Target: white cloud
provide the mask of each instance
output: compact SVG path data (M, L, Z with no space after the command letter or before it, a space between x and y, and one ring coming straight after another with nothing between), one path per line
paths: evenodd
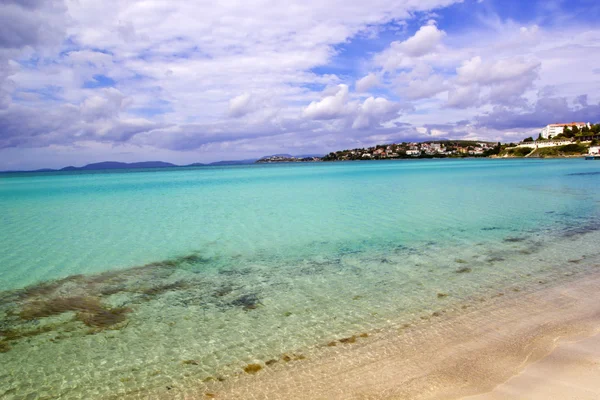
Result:
M446 33L438 28L435 24L430 22L429 24L421 27L413 36L402 42L396 41L391 43L388 49L379 54L375 58L375 63L387 71L392 71L399 68L405 68L411 66L414 58L422 57L430 53L436 52L439 48L440 44Z
M600 81L597 74L600 30L582 23L561 25L519 23L493 15L471 16L486 29L474 28L467 19L460 31L444 24L447 16L440 8L461 0L438 0L306 1L243 3L172 2L141 0L110 2L99 0L7 0L0 4L0 160L5 159L2 149L43 146L88 147L93 143L112 144L141 149L198 150L199 159L242 147L248 151L287 145L302 148L300 142L334 149L347 143L367 143L396 134L420 135L404 122L422 126L475 118L494 108L498 112L478 121L500 126L493 116L531 115L531 105L540 103L540 89L553 86L556 98L568 98L567 103L557 101L553 111L566 106L568 115L578 115L569 102L588 93L586 110L600 100ZM370 53L392 34L406 36L385 46L381 54ZM474 134L463 129L437 128L451 135ZM440 23L427 22L411 34L414 24L435 17ZM477 134L502 135L502 131L480 129ZM366 98L374 87L379 97ZM355 70L371 72L354 77ZM477 6L466 1L465 7Z
M89 122L100 119L107 119L115 117L131 103L131 99L126 98L119 90L112 88L105 88L107 89L102 89L97 93L85 99L81 105L81 113L84 119Z
M500 84L527 75L532 78L536 78L541 62L533 60L525 60L519 57L497 60L488 62L484 62L480 56L476 56L471 59L464 62L461 67L457 68L457 81L462 84L471 84L475 83L482 84Z
M407 98L416 100L417 99L429 98L437 94L448 90L447 85L444 78L438 75L434 75L422 80L411 80L408 85L404 92Z
M357 129L373 128L384 122L391 120L398 116L398 112L401 110L401 105L380 97L377 98L369 97L364 102L358 109L357 116L352 124L352 128Z
M369 73L369 74L358 80L355 84L355 88L357 92L366 92L373 87L377 86L380 82L379 83L379 78L376 74L372 73Z
M484 61L479 55L466 61L457 69L455 82L457 86L453 88L449 96L448 106L462 108L484 103L501 104L516 106L524 104L525 100L522 97L527 90L533 87L533 83L538 79L541 63L536 60L526 60L520 57L515 57L488 61ZM487 90L485 98L480 98L481 89Z
M326 96L319 101L312 101L303 111L303 116L310 119L319 120L326 120L340 118L348 112L347 106L348 96L348 86L344 84L339 84L335 93Z
M414 36L401 43L394 42L396 48L402 53L410 57L420 57L435 50L438 45L446 34L444 31L439 30L435 24L431 23L422 27L416 32Z
M450 90L448 96L448 100L447 105L451 107L462 108L479 105L480 101L480 90L479 86L475 85L469 86L458 86Z
M251 102L251 96L249 93L245 93L235 97L229 101L229 115L233 117L240 117L245 115L252 111L253 108Z

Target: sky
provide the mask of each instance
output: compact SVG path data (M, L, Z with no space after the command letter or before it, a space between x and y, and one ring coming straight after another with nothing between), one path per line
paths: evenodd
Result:
M109 160L126 162L160 160L180 164L254 158L272 154L323 154L332 151L384 143L449 139L470 139L509 142L536 135L546 124L577 121L600 123L600 1L594 0L257 0L250 1L116 0L1 0L0 5L0 170L52 168Z

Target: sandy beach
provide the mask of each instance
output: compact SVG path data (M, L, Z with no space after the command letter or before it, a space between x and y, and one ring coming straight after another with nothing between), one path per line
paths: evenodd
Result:
M441 316L436 320L392 332L379 332L350 344L327 347L302 362L278 363L252 376L243 375L226 386L217 385L203 394L207 397L230 399L476 399L597 399L600 387L600 335L600 304L597 300L600 274L594 274L552 287L540 283L540 289L528 294L501 295L472 306L474 310L460 315ZM199 392L179 393L186 398L198 398Z
M465 400L500 400L513 399L546 400L550 399L573 400L590 400L600 398L600 333L588 338L577 340L564 340L546 357L527 366L522 372L495 388L490 392L474 396L466 397Z

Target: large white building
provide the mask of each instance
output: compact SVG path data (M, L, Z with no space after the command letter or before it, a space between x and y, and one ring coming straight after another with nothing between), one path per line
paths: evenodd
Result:
M570 123L566 123L550 124L543 128L541 132L541 136L546 139L550 137L554 137L559 134L563 133L565 125L569 128L575 125L578 129L582 129L584 127L590 127L590 123L576 122L572 122Z

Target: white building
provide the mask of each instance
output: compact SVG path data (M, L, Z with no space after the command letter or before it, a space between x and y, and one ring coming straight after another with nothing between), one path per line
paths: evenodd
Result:
M407 149L406 154L410 156L417 157L421 155L421 151L417 150L408 150Z
M546 141L540 142L542 141L528 142L522 143L516 146L517 147L539 148L562 146L574 143L569 139L566 140L558 140Z
M584 127L590 127L590 123L576 122L572 122L570 123L566 123L550 124L543 128L541 132L541 136L546 139L550 137L554 137L559 134L563 133L565 125L569 128L575 125L578 129L582 129Z
M589 154L592 155L599 155L600 153L600 146L593 146L589 148Z

